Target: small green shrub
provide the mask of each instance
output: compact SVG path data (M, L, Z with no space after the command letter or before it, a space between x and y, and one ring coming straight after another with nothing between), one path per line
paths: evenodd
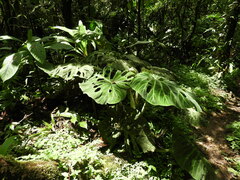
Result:
M236 158L232 159L234 158L229 158L226 157L224 158L232 164L234 165L230 168L228 168L228 171L232 173L232 174L236 176L236 178L240 176L240 158Z
M240 123L239 121L235 121L237 122L234 122L227 127L231 132L231 134L226 137L228 138L226 138L228 142L229 142L232 149L240 150Z
M236 68L238 69L233 70L233 72L225 75L224 80L224 81L226 84L228 89L237 95L238 94L240 94L240 88L239 90L240 84L240 69Z

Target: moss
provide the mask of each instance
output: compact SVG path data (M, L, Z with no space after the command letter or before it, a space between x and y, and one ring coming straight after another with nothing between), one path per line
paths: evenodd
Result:
M19 180L17 179L26 180L53 180L58 179L60 173L58 169L58 165L56 162L52 161L32 161L20 162L16 161L13 157L4 156L0 156L0 179L11 180Z
M117 169L121 169L122 165L127 163L126 161L117 157L113 155L104 155L106 156L102 156L103 162L104 160L103 167L103 168L106 172L105 173L113 171L113 172L117 170Z

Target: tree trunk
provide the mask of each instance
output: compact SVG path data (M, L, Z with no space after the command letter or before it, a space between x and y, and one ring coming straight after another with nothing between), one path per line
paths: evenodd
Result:
M72 7L71 9L72 1L73 0L62 0L62 14L64 21L65 26L69 28L73 28L72 12Z
M232 8L226 20L227 22L227 27L225 39L225 44L223 48L222 56L221 60L224 66L228 65L227 64L227 62L230 57L231 53L232 43L236 29L238 23L239 17L238 17L240 13L240 0L236 0L238 1L234 1L231 6L232 6Z
M3 32L9 35L13 35L12 32L13 34L11 27L9 25L9 18L13 17L12 16L11 4L10 4L9 0L6 0L2 1L2 7L3 21L6 29L4 30L7 32Z
M138 29L138 40L141 40L141 3L142 5L141 1L143 0L138 0L138 5L137 9L138 7L137 15Z

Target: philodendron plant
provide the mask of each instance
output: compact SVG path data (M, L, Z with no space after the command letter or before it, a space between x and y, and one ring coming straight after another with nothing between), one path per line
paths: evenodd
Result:
M194 108L198 111L202 110L191 94L176 84L173 79L170 71L162 68L151 66L149 63L142 61L134 55L115 55L118 53L101 50L92 52L88 50L89 46L95 46L102 43L100 41L102 34L100 25L96 25L95 29L91 30L87 30L80 20L77 29L70 29L59 26L53 28L69 33L70 37L60 36L50 36L42 38L34 37L29 33L27 41L23 42L16 38L9 36L0 36L0 41L12 40L21 42L22 44L18 51L3 58L2 66L0 70L0 77L4 82L9 80L16 75L21 66L30 64L36 69L38 68L46 73L51 77L64 79L64 82L73 80L77 78L82 80L79 86L82 92L86 94L98 104L105 105L115 112L110 117L106 115L105 119L110 119L107 121L103 121L103 131L107 131L109 139L112 147L116 144L119 144L119 139L123 139L122 147L129 152L152 152L156 149L149 135L147 123L143 116L145 110L147 105L160 106L174 106L181 109L190 108ZM195 179L199 180L207 174L208 165L200 152L190 146L192 152L184 150L185 146L180 141L175 141L177 152L182 151L182 156L176 156L177 162L192 175ZM70 58L70 62L66 63L51 64L47 59L50 50L57 51L57 53L61 53ZM186 154L190 154L187 159L191 164L183 159ZM106 126L115 126L111 129L107 129ZM7 47L0 49L10 49ZM202 171L195 172L196 169Z
M119 127L115 137L120 137L121 133L123 133L126 148L132 147L136 153L140 151L145 152L154 151L155 148L148 136L147 130L145 128L146 124L141 123L143 122L142 115L147 104L150 104L156 106L175 106L182 109L194 107L197 111L201 111L201 108L191 95L190 93L177 86L177 84L158 73L151 72L151 67L140 72L129 70L122 71L113 69L106 66L101 73L96 73L90 78L79 84L82 91L90 97L95 100L96 103L104 105L114 105L117 111L116 113L123 113L125 117L118 119ZM119 108L125 109L120 112Z
M10 55L4 58L2 66L0 70L0 76L3 81L11 79L17 72L21 65L28 64L33 64L33 67L41 69L51 77L58 78L62 78L67 81L72 80L77 77L83 80L79 85L80 89L97 103L99 104L112 106L119 110L119 108L123 109L124 118L115 118L116 123L118 123L120 127L114 135L115 139L123 134L126 148L132 148L136 151L141 151L146 152L155 150L154 146L150 141L144 128L147 124L143 122L142 116L146 105L150 104L156 106L175 106L182 109L194 107L198 111L202 110L190 93L182 89L165 75L169 73L162 73L163 68L154 67L132 55L121 56L121 58L114 56L114 53L107 54L102 51L95 51L92 56L87 54L87 45L82 50L85 56L81 58L81 62L78 61L56 65L52 64L47 61L47 53L48 49L57 50L64 50L70 53L81 49L81 43L90 43L96 45L97 38L101 35L99 27L97 25L94 31L87 30L80 20L79 26L73 30L58 26L53 28L68 32L73 40L66 37L60 36L51 36L40 38L32 36L30 32L28 35L28 40L24 42L17 52ZM0 40L9 40L20 41L19 39L8 36L0 36ZM104 64L106 68L102 68ZM98 69L97 73L94 69ZM93 58L96 60L93 62Z
M18 70L24 65L33 65L38 68L42 70L48 74L52 77L61 77L66 80L72 79L74 77L79 76L82 78L87 78L91 76L93 72L93 67L90 65L86 65L81 62L73 60L79 58L76 56L87 56L89 46L91 46L95 49L99 41L100 43L102 37L101 24L96 22L91 24L92 25L91 30L87 30L80 20L78 26L74 29L69 29L65 27L59 26L52 27L53 29L57 29L69 33L70 37L63 36L57 35L52 35L41 38L32 35L32 31L30 29L28 32L28 39L24 42L17 38L10 36L6 35L0 36L0 41L6 42L7 41L14 41L22 43L20 47L16 52L9 55L3 58L3 62L0 71L0 77L4 82L10 79L17 74ZM52 64L47 61L47 55L49 51L54 51L58 53L62 53L64 56L64 58L69 57L71 63L65 63L56 65ZM4 47L0 49L1 50L12 50L8 47ZM60 62L65 62L65 58L64 60Z

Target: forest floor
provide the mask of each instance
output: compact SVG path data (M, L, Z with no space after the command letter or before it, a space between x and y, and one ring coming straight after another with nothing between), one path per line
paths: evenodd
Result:
M206 155L209 160L219 171L218 175L220 179L225 180L240 180L240 176L237 176L230 172L229 173L229 168L233 167L233 163L228 160L235 159L240 159L240 155L239 152L235 151L229 147L229 143L226 140L227 135L229 130L227 129L227 125L231 124L232 122L240 120L240 98L233 95L227 92L228 96L226 102L225 101L226 108L225 108L219 112L212 112L210 116L208 117L209 121L207 125L199 127L198 130L200 133L200 138L197 143L202 151ZM217 94L226 93L221 90L217 90L215 93Z

